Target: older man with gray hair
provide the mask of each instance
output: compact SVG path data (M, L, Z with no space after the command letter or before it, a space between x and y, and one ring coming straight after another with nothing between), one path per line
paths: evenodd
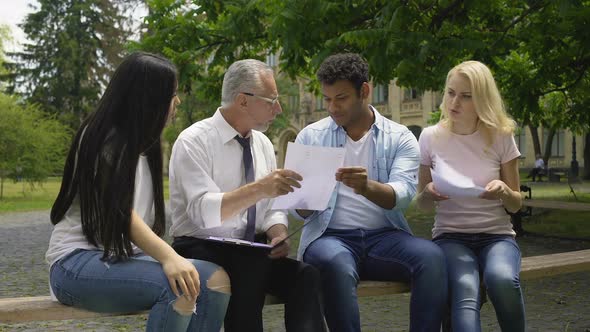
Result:
M212 117L195 123L180 134L173 148L169 166L172 225L170 232L174 238L173 247L182 256L202 259L216 263L224 268L230 277L232 294L225 320L225 331L263 331L262 312L266 292L285 300L285 323L287 331L325 331L319 300L319 272L311 266L286 257L290 251L288 241L283 241L287 236L287 217L283 210L271 210L273 198L291 192L300 185L301 176L291 170L277 169L272 143L263 133L282 110L272 68L260 61L249 59L235 62L228 69L224 76L221 105ZM273 248L270 252L254 247L243 246L215 241L210 237L269 243Z

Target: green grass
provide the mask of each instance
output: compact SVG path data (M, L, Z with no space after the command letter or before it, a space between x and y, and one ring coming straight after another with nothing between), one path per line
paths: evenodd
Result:
M529 232L560 237L579 238L590 239L590 216L588 212L561 210L545 209L533 208L533 216L529 217L523 219L523 228ZM562 181L561 183L530 183L529 185L532 189L532 197L536 200L553 200L590 203L590 182L576 183L572 184L575 193L575 197L566 182Z
M59 191L61 182L61 178L56 177L52 177L40 184L31 185L25 182L15 182L11 180L7 180L4 184L3 198L0 201L0 213L19 212L23 212L41 210L46 210L50 209ZM165 199L169 198L169 191L168 180L166 176L164 179L164 191Z
M4 196L0 203L0 213L33 211L50 209L60 187L60 178L49 178L46 182L32 186L27 183L8 181L4 183ZM590 219L588 213L582 212L559 210L546 210L534 209L534 215L524 220L523 226L527 231L555 236L578 238L590 238ZM575 201L574 195L570 193L570 189L565 181L558 183L528 183L532 188L533 199L544 199L568 201ZM406 212L406 216L415 234L420 237L429 238L433 220L433 213L426 213L419 210L412 204ZM579 201L590 203L590 182L572 185ZM169 191L168 178L164 177L164 189L165 199L169 198ZM297 248L299 237L294 235L291 248ZM294 228L301 223L292 219L291 227ZM527 174L522 174L523 183L527 183L525 178Z
M523 228L528 232L567 238L590 239L590 220L588 212L560 210L559 211L551 210L540 214L536 214L535 208L533 211L534 215L523 220Z
M4 184L3 197L0 201L0 213L13 212L21 212L39 210L46 210L50 208L59 190L61 182L61 178L49 178L48 180L40 184L36 184L32 185L25 182L14 182L11 180L7 180Z

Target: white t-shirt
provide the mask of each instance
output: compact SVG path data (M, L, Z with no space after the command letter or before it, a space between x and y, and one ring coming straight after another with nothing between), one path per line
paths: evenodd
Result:
M338 187L338 194L333 214L328 227L335 229L378 229L392 225L385 217L384 209L375 204L363 196L355 193L353 189L339 182ZM368 169L369 160L374 158L374 135L372 130L369 130L362 138L355 142L347 134L346 138L344 167L362 166Z
M76 249L99 250L103 249L94 246L88 242L82 231L80 207L78 197L76 197L62 220L54 227L46 254L46 261L50 266L57 261ZM153 191L152 180L146 156L140 156L136 170L135 187L135 191L133 203L133 208L138 215L143 218L147 225L152 227L154 222L153 201ZM142 252L134 245L132 245L134 253Z
M485 187L491 180L500 179L500 165L508 162L520 156L513 136L496 134L491 146L487 146L484 136L479 130L469 135L456 135L438 124L427 128L422 132L419 141L421 153L421 164L436 169L436 161L440 158L453 168L467 177L472 179L477 186ZM501 201L476 198L457 198L438 202L433 231L433 238L444 233L481 233L515 235L510 222L510 217L506 212Z

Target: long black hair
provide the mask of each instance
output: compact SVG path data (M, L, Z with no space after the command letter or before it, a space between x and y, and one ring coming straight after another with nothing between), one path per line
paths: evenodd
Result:
M160 56L143 52L135 52L124 59L115 72L95 111L84 120L73 140L66 162L60 191L51 211L51 222L55 225L61 221L75 199L79 199L82 229L87 241L96 246L102 245L104 249L104 258L126 258L132 254L130 235L130 225L135 185L136 168L141 153L147 157L152 179L155 215L153 231L160 236L164 233L165 225L162 172L162 160L160 136L168 118L169 107L177 89L177 72L175 66L168 60Z

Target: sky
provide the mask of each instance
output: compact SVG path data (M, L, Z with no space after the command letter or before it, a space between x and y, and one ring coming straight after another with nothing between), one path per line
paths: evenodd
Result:
M37 5L37 0L0 0L0 24L7 25L10 27L13 40L11 43L5 43L6 51L13 51L22 49L21 44L26 40L25 33L16 25L22 22L28 13L32 12L32 9L28 7L31 4Z
M16 25L24 21L26 15L34 11L30 7L30 5L38 5L37 0L0 0L0 24L9 26L11 30L11 36L13 37L13 41L9 43L5 43L5 51L9 52L18 50L22 50L22 43L26 41L25 33ZM140 7L135 10L132 15L136 17L138 20L146 14L146 10Z

